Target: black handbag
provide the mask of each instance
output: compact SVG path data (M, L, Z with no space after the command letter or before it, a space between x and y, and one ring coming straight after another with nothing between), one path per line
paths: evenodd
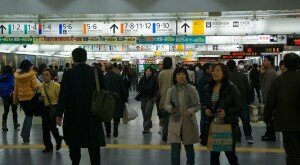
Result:
M49 118L51 119L55 119L56 117L56 107L52 105L50 98L45 87L46 86L43 86L44 88L45 93L47 98L49 102Z
M40 116L42 115L43 103L42 101L39 101L39 99L41 95L40 93L36 92L34 96L31 100L33 110L34 116Z
M142 93L140 91L135 98L136 101L141 101L142 95Z

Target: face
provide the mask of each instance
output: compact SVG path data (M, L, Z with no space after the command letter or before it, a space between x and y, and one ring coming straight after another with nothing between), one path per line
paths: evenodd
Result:
M50 72L46 71L44 71L42 75L44 81L47 83L51 81L51 76Z
M264 59L262 64L263 64L264 67L268 67L272 64L266 59Z
M103 66L101 68L103 72L106 72L105 65L101 65Z
M207 73L211 74L212 72L213 67L211 66L207 69Z
M186 74L182 72L178 73L176 75L176 80L178 84L184 84L186 81Z
M158 67L159 67L159 70L163 70L163 65L160 64Z
M281 73L283 73L287 71L286 67L283 65L280 66Z
M215 67L212 72L212 76L213 80L217 82L221 82L223 78L224 77L223 72L221 68L222 67L218 65L218 66Z
M149 69L147 69L146 72L146 77L150 77L152 75L152 71Z

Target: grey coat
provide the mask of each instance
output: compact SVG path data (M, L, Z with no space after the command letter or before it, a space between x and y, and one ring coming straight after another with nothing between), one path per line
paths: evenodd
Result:
M269 91L272 83L276 78L277 77L277 73L273 67L269 68L268 68L263 75L262 80L262 90L263 102L266 103L268 96Z
M175 122L172 120L173 116L173 114L171 114L168 128L168 143L181 143L182 140L184 145L186 145L198 143L200 142L199 138L199 131L197 121L195 114L196 112L200 110L200 101L199 96L195 87L190 85L189 86L190 91L187 91L187 88L183 88L186 90L179 90L177 91L178 101L179 101L180 107L175 110L181 110L181 118L179 122ZM166 102L165 107L166 110L171 113L172 105L170 104L171 98L172 92L171 94L172 89L170 88L167 92ZM196 103L195 105L191 107L182 103L184 103L189 102L184 99L191 99L189 98L183 98L187 94L184 92L188 92L191 96L191 98L195 99ZM184 116L184 111L188 111L192 113L192 116L188 117Z

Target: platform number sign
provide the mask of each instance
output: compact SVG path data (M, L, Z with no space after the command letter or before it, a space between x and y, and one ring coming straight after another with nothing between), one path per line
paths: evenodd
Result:
M6 30L6 27L4 25L0 25L0 30L2 35L3 35L5 30Z
M278 42L278 35L270 35L270 42Z

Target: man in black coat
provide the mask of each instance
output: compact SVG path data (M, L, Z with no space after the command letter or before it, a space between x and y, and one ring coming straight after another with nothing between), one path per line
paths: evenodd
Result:
M249 144L253 144L252 129L250 123L249 109L248 106L249 105L251 100L251 96L250 87L248 79L246 75L240 72L238 72L236 64L236 62L232 60L231 60L226 63L229 70L229 80L235 84L240 92L240 93L242 97L243 109L239 116L240 116L241 119L243 124L243 128L245 136L246 139Z
M64 115L63 129L64 139L69 148L70 152L70 156L73 165L79 165L81 157L81 148L88 148L90 157L91 165L100 165L100 147L105 145L105 138L102 123L96 119L96 117L92 114L91 105L92 101L93 93L96 89L95 78L94 73L94 69L85 63L87 59L87 52L82 48L77 48L72 52L72 56L75 63L75 67L69 70L65 71L61 84L61 88L59 96L58 106L57 111L57 124L61 125L62 116ZM99 81L102 82L103 77L101 72L99 70ZM104 85L99 85L102 87Z
M113 135L114 137L118 137L118 127L120 122L120 118L124 117L123 116L125 106L125 102L128 102L129 92L125 86L124 82L121 75L118 74L113 71L113 65L110 63L109 62L106 66L107 72L104 77L104 85L106 90L117 94L116 100L117 104L115 111L113 121L114 119L114 130ZM111 122L107 122L106 124L105 122L106 132L106 136L109 137L111 136Z
M300 74L297 70L300 64L300 57L294 53L290 53L285 55L283 64L287 69L288 71L282 74L274 80L269 91L265 105L264 118L265 123L270 123L273 119L274 129L278 132L282 132L283 136L283 142L287 157L286 156L286 161L287 165L300 165L300 109Z

